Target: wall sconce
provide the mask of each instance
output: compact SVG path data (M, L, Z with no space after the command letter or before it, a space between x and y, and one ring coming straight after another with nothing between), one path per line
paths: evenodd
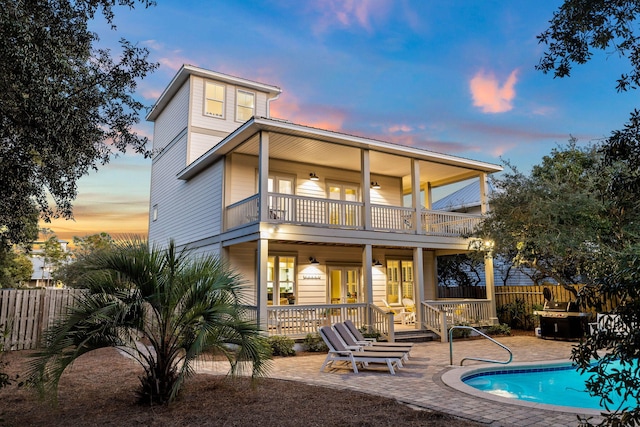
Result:
M320 264L315 257L309 257L309 260L310 264L316 266Z
M372 181L374 182L371 182L371 188L376 189L376 190L381 189L381 188L380 184L376 181Z
M375 259L373 263L373 266L376 267L381 267L384 265L379 261L381 260Z
M311 172L309 175L309 179L312 181L318 181L319 179L319 177L314 173L316 172Z

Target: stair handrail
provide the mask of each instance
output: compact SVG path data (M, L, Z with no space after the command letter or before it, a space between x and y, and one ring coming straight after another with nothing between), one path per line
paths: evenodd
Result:
M460 366L462 366L465 360L472 360L490 363L505 364L510 364L513 358L513 353L509 348L497 341L487 335L481 331L475 328L470 326L466 326L456 325L457 326L452 326L449 330L450 363L450 365L453 365L453 338L452 334L454 329L467 329L472 330L488 339L499 346L506 350L509 354L509 359L506 361L500 361L489 359L477 358L471 357L467 357L463 358L460 362Z

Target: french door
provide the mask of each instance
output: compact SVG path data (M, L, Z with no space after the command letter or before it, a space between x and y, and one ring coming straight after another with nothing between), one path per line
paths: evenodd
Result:
M387 259L386 263L387 267L387 301L390 303L401 303L404 298L414 299L413 261L407 260L393 260Z
M364 296L362 286L360 279L360 267L334 266L328 266L329 288L329 303L333 304L346 303L353 303L362 302Z
M355 226L359 222L357 217L358 213L356 206L344 203L337 203L333 204L330 204L329 215L329 224ZM356 184L342 183L328 183L328 198L332 200L348 202L359 202L359 186Z

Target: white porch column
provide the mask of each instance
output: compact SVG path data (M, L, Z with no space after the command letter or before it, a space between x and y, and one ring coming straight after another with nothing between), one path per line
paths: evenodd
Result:
M268 218L268 186L269 164L269 133L264 131L260 132L258 176L259 175L258 183L259 205L259 210L258 215L260 223L261 222Z
M361 149L361 171L362 181L363 213L363 222L365 230L371 230L372 228L371 201L370 194L370 184L371 180L370 171L370 163L369 150Z
M480 189L480 200L481 214L486 214L489 210L489 202L488 204L489 197L489 193L488 174L482 172L479 177Z
M362 252L362 265L365 294L366 301L369 305L373 303L373 293L372 256L372 245L366 244Z
M420 169L419 160L413 158L411 162L412 180L412 204L415 211L414 230L416 234L422 234L422 201L420 198Z
M413 259L414 273L415 287L414 285L415 293L414 297L415 299L416 322L415 326L417 330L422 328L422 314L421 303L424 299L424 265L423 252L422 248L418 247L413 249Z
M488 252L485 256L484 261L485 274L486 288L486 295L487 299L491 301L490 308L490 321L494 324L498 324L495 296L494 269L492 252Z
M256 289L257 293L256 298L256 305L258 310L257 317L260 327L265 330L268 326L267 301L268 297L267 286L267 279L268 247L269 249L268 239L260 239L257 241L256 262Z

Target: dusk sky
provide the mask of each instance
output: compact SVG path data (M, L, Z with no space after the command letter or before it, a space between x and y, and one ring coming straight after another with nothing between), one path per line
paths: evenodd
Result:
M150 49L150 60L160 62L160 69L139 84L137 97L151 107L183 63L281 87L283 94L272 105L272 116L298 123L498 164L506 160L526 172L556 146L566 144L572 134L582 144L599 141L624 124L638 101L636 92L616 93L614 80L626 70L626 60L599 52L591 63L575 68L570 78L556 79L534 69L544 50L535 37L545 29L561 1L394 0L158 1L156 8L116 9L115 32L99 18L94 29L101 37L100 45L116 47L121 36ZM79 195L75 203L75 221L58 220L47 226L65 240L105 231L116 237L123 234L147 234L150 169L151 161L129 153L79 181ZM152 138L153 127L142 118L137 131Z

